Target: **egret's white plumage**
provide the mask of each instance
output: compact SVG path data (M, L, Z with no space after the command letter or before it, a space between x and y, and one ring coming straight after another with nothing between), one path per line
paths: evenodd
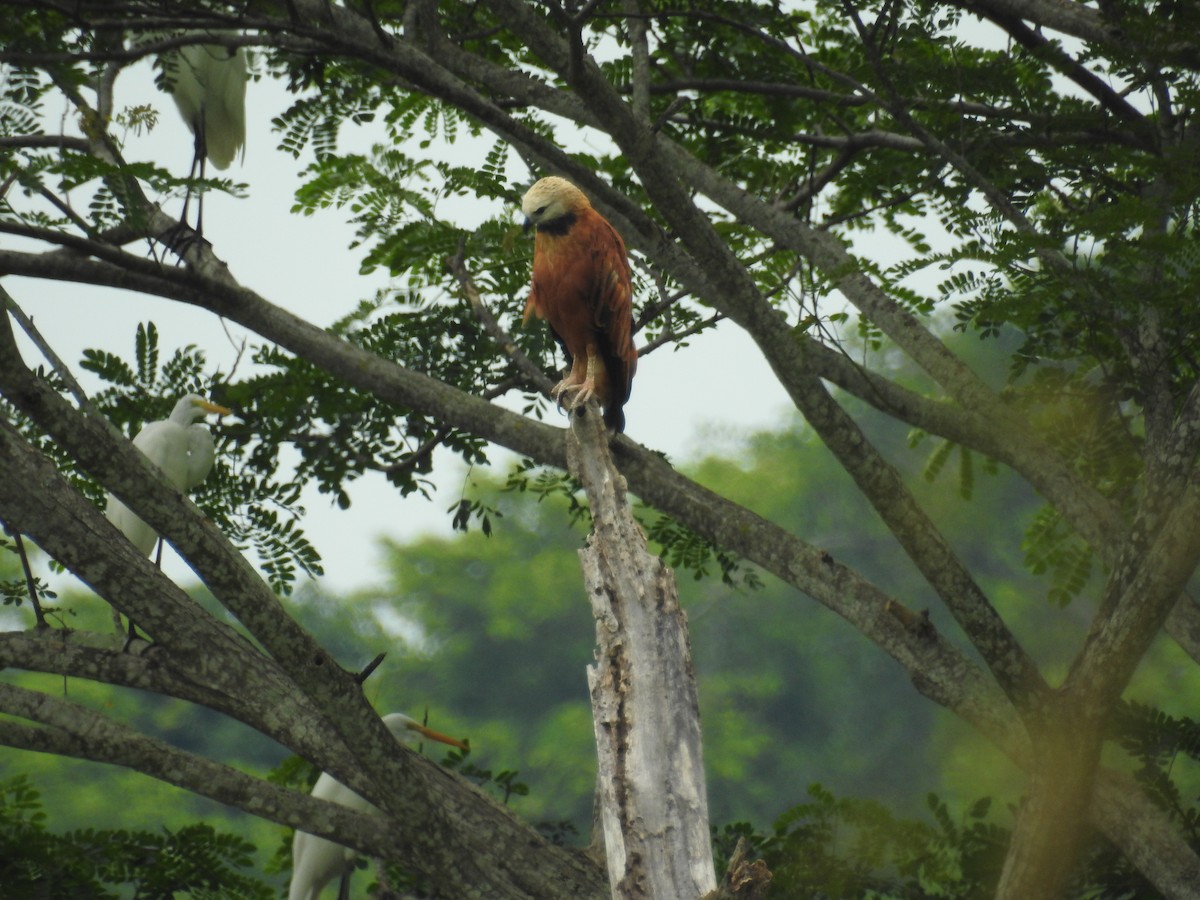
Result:
M179 400L168 419L148 423L133 440L133 444L155 465L162 469L171 484L184 493L200 484L211 470L215 456L214 440L209 429L196 421L209 413L228 414L230 410L212 403L197 394L189 394ZM158 536L156 532L111 493L107 501L106 516L145 556L151 554Z
M217 44L197 44L183 47L174 52L171 93L183 119L195 136L197 162L207 157L217 169L226 169L244 148L246 134L245 113L245 97L248 74L244 48L232 48Z
M297 830L293 842L293 868L288 900L318 900L322 891L331 880L349 875L353 868L357 855L356 851L322 838ZM322 773L313 788L311 796L340 804L358 811L375 810L373 805L326 773ZM410 738L419 737L464 748L463 743L427 728L404 714L393 713L383 717L383 722L398 740L407 743Z

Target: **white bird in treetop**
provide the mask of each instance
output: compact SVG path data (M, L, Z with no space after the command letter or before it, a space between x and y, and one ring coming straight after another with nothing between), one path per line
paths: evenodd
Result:
M222 171L244 150L246 134L245 97L248 75L245 51L242 47L232 48L219 44L193 44L162 55L169 89L183 119L194 135L194 155L188 178L205 177L206 160ZM203 193L199 194L195 232L203 235ZM179 220L186 223L191 195L189 191Z
M245 51L242 47L232 48L217 44L196 44L182 47L172 53L173 71L169 71L172 96L183 119L195 136L195 155L193 175L197 164L203 176L203 164L206 157L218 169L225 170L244 148L246 134L245 111L245 96L248 77Z
M292 876L288 900L317 900L325 887L333 878L341 876L342 881L339 897L348 897L349 881L357 855L356 851L322 838L297 830L294 835ZM398 741L406 742L416 736L466 749L466 744L427 728L404 714L393 713L383 717L383 721ZM321 773L311 793L313 797L330 801L358 811L377 810L374 806L326 773Z
M168 419L148 423L133 439L133 443L153 464L162 469L170 483L179 491L186 492L199 485L209 474L215 458L215 446L211 431L196 421L209 413L224 415L232 412L195 394L188 394L178 401ZM156 532L113 495L108 494L106 516L144 556L151 554L158 537Z

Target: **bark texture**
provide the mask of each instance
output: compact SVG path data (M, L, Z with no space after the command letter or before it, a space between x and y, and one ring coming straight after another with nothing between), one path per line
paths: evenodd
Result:
M594 528L580 555L586 589L596 622L596 664L587 668L599 762L599 807L613 900L697 898L716 888L711 849L698 701L685 613L679 605L674 576L661 560L647 552L645 537L633 517L626 496L626 483L612 462L602 421L590 405L584 415L575 415L567 440L568 466L588 494Z

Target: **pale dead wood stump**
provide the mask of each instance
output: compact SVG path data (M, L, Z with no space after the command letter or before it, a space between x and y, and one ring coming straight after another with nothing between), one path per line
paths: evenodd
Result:
M772 875L763 860L750 860L748 854L748 843L744 837L739 840L729 861L725 875L717 889L706 896L702 900L762 900L766 895L772 881Z
M589 405L585 415L574 416L567 438L568 467L587 492L594 529L580 555L584 581L596 622L596 664L587 670L599 761L598 804L612 895L616 899L693 900L715 889L697 696L685 614L680 607L673 573L646 549L646 538L632 516L626 496L626 483L611 461L606 430L595 408Z

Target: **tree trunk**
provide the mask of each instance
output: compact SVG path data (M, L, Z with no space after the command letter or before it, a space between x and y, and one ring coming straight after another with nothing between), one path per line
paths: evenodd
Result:
M1028 791L1022 802L996 894L997 900L1056 900L1075 866L1089 829L1087 815L1099 760L1100 742L1097 729L1060 703L1047 715L1034 737L1034 759Z
M703 896L716 887L708 817L697 695L685 615L679 605L673 573L646 550L645 537L629 510L625 482L613 464L601 419L592 406L574 418L567 440L569 468L588 493L594 529L580 555L586 588L596 621L597 663L587 669L599 761L599 808L613 898L655 898L681 900Z

